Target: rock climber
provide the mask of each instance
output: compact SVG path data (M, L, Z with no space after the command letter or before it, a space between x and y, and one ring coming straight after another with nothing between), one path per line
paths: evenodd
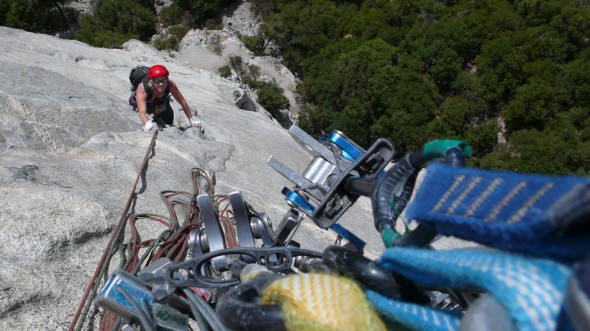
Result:
M185 99L175 83L169 77L169 72L165 66L157 64L149 68L146 79L137 86L136 93L136 100L139 117L144 126L143 128L146 133L159 127L169 126L173 125L174 117L174 112L170 104L170 93L181 106L184 112L192 126L201 129L202 125L200 121L192 119L192 113ZM148 117L152 114L152 120Z

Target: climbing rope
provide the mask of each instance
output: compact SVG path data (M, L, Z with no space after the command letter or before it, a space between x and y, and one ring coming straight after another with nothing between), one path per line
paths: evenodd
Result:
M110 249L117 238L119 238L124 227L126 217L133 201L135 200L137 195L136 191L138 183L142 176L147 170L149 158L153 154L157 137L158 130L156 130L153 135L149 146L144 158L137 177L132 190L128 198L124 209L120 217L107 246L107 247L103 253L98 265L84 294L77 310L69 327L69 331L81 329L82 325L78 325L78 321L82 315L86 316L88 312L91 303L88 299L91 295L95 297L98 286L97 281L105 272L105 262L112 254Z
M87 323L93 323L94 318L89 316L93 302L99 289L106 281L112 264L121 269L132 274L136 274L146 266L159 259L165 257L176 263L181 261L187 257L188 244L191 231L200 228L199 211L196 198L202 191L213 198L215 209L219 216L219 222L228 247L237 247L237 237L235 227L235 218L228 201L228 197L223 195L215 196L214 191L215 182L202 169L196 168L191 169L191 176L194 193L179 191L163 191L159 193L168 212L168 216L148 213L134 213L131 208L137 199L138 194L144 192L145 182L145 177L148 167L149 159L154 155L157 136L157 130L153 136L134 184L123 211L84 294L70 325L69 331L80 330ZM120 328L122 319L115 314L106 310L100 315L99 330L115 330ZM143 238L140 229L145 229L147 224L156 224L164 228L155 238ZM186 218L180 223L178 215L181 210L185 212ZM144 187L138 192L138 184L141 179ZM99 310L95 309L92 314L98 314Z

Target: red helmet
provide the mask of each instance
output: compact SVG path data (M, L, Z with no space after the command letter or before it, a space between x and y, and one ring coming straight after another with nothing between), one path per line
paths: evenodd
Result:
M169 73L167 69L162 65L158 65L160 64L156 65L155 65L149 68L148 73L148 78L151 79L158 77L167 76L169 75Z

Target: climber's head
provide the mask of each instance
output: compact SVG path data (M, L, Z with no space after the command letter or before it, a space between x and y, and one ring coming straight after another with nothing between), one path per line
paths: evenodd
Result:
M149 68L148 73L148 77L150 81L150 85L160 92L164 91L168 83L168 77L169 73L167 69L162 65L157 64Z
M160 78L165 79L168 77L169 73L167 69L162 65L157 64L149 68L148 73L148 77L149 79L153 79Z

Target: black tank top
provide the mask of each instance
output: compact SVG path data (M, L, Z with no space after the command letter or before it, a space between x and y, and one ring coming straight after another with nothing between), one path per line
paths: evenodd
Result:
M169 85L167 85L165 90L163 96L158 98L154 98L153 89L149 85L148 80L144 80L142 83L147 94L146 105L146 113L151 114L158 115L166 110L168 106L170 98L169 93L170 95Z

